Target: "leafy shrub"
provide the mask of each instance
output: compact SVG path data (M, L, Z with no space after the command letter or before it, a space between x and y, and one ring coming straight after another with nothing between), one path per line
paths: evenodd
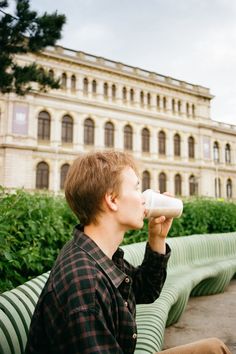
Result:
M1 274L0 285L0 292L24 282L30 278L50 269L59 251L67 240L71 237L73 228L76 222L75 218L62 197L53 197L47 194L43 194L37 193L32 195L22 190L18 190L15 194L8 194L2 188L0 191L0 270Z
M64 197L50 195L46 193L40 193L30 194L23 190L19 190L11 194L0 188L0 271L1 275L0 282L0 292L14 287L24 282L29 279L49 270L52 266L62 246L71 238L74 227L78 221L67 205ZM219 200L199 198L197 199L186 199L184 202L184 209L182 217L178 219L174 219L172 227L169 233L169 237L206 233L215 233L236 231L236 204ZM147 240L148 228L148 223L146 219L142 230L132 230L126 233L123 242L125 244L143 241Z
M191 235L196 234L216 233L220 233L236 231L236 204L222 199L192 198L183 200L184 204L183 214L180 218L174 219L171 229L170 229L168 237L174 237ZM126 233L123 244L125 244L147 240L147 221L145 221L144 229L137 231L130 231Z

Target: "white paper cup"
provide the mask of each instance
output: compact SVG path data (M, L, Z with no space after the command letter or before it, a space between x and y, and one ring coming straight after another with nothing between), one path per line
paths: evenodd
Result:
M168 218L177 218L181 216L183 209L183 204L182 200L162 194L156 192L150 189L143 191L143 196L144 196L147 213L147 218L154 217L165 216Z

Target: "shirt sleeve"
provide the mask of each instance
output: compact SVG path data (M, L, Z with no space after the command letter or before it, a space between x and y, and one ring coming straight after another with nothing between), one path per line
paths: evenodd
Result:
M167 276L167 265L171 252L170 248L168 244L166 244L166 254L164 255L154 251L150 247L147 242L143 263L138 267L134 267L128 263L126 271L131 276L133 289L135 296L136 302L137 304L146 303L152 303L159 297Z

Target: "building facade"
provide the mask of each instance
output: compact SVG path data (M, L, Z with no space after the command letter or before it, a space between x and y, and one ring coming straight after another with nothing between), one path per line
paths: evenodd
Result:
M0 185L10 188L47 189L56 193L63 189L64 180L70 164L79 154L90 151L114 148L131 152L139 162L140 173L142 180L142 189L151 188L162 192L166 190L174 194L183 196L198 195L213 197L236 198L236 126L212 121L210 117L210 102L213 97L208 88L192 84L106 59L56 46L48 48L36 56L32 55L22 56L17 59L23 64L34 61L52 75L61 79L61 89L41 93L35 85L33 92L24 97L20 97L12 93L0 96Z

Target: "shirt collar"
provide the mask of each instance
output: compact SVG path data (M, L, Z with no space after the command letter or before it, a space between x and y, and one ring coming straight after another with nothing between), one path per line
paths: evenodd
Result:
M118 288L127 276L122 270L118 268L114 261L115 260L117 264L123 263L123 259L124 253L119 247L114 255L112 260L103 253L103 252L93 240L83 232L83 225L77 225L74 232L74 240L77 246L79 247L91 257L110 279L116 288Z

